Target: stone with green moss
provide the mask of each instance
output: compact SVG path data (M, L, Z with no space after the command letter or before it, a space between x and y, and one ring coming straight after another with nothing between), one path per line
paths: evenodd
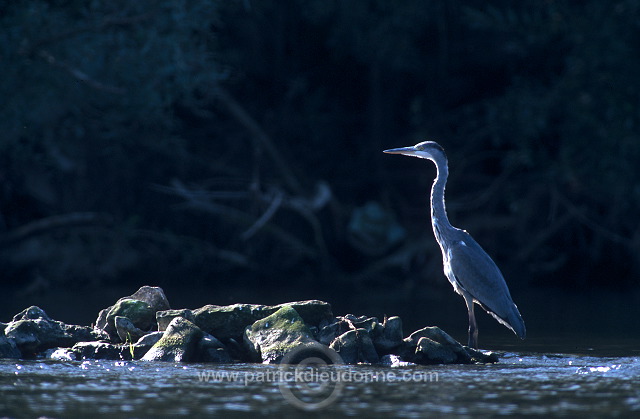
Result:
M274 313L262 319L255 322L245 330L244 340L246 345L255 360L268 364L278 363L286 353L298 346L316 342L311 331L294 308L285 305Z
M257 321L271 315L284 307L290 307L295 309L306 324L310 326L317 326L324 320L331 320L333 316L330 304L322 301L314 300L307 300L270 306L251 304L236 304L224 306L208 305L193 311L194 323L204 331L224 341L231 339L240 340L243 336L245 328Z
M183 362L189 362L197 360L198 356L197 350L198 345L204 334L202 330L193 323L181 317L176 317L171 321L163 335L141 359L145 361L160 361Z
M127 318L132 322L135 327L145 331L150 329L155 319L155 310L147 303L139 300L126 298L128 299L120 299L110 310L107 315L107 321L110 330L115 330L115 318L119 316Z

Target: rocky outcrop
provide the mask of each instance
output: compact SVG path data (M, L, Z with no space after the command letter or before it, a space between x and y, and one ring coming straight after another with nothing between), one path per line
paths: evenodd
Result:
M351 364L362 363L396 366L417 364L490 363L499 361L495 353L474 350L462 345L438 327L425 327L403 338L402 321L399 317L385 317L382 322L375 317L348 315L334 317L329 303L315 300L286 303L272 306L251 304L209 305L196 309L171 309L162 289L145 286L100 312L95 327L70 325L51 319L40 307L32 306L15 315L10 323L0 323L0 358L29 358L40 357L68 361L92 359L134 360L182 362L260 362L270 364L282 362L293 363L304 361L305 353L319 354L325 361Z

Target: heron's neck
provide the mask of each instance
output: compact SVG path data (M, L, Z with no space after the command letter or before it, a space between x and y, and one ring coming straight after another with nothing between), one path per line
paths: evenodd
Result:
M445 206L444 196L445 188L448 176L448 168L446 160L442 161L434 161L437 169L437 176L432 186L431 193L431 203L432 225L436 237L439 241L441 235L440 230L452 227L448 219Z

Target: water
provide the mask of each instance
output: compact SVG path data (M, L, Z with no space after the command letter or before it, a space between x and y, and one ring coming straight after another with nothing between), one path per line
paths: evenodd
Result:
M259 413L280 418L357 416L378 418L399 417L482 417L507 415L530 416L640 417L640 347L637 342L593 347L564 344L568 353L544 353L537 351L503 353L500 363L491 365L413 366L390 368L386 367L333 365L311 369L299 369L299 380L282 374L287 371L280 366L236 364L230 365L99 361L69 362L0 360L0 416L19 417L217 417L247 417ZM325 373L329 380L306 384L303 372ZM327 406L314 411L306 411L302 408L328 399ZM532 341L534 349L540 346Z

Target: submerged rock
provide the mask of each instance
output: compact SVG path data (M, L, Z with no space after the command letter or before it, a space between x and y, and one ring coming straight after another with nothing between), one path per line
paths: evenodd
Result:
M161 361L184 362L189 362L197 360L197 346L204 334L202 330L193 323L181 317L176 317L171 321L163 335L141 359L145 361Z
M329 347L337 352L347 364L366 363L379 363L379 357L376 351L372 340L367 330L363 328L348 331L338 337L331 343Z
M266 364L278 363L284 356L289 351L301 345L312 343L316 343L311 331L296 310L291 307L285 305L274 313L262 319L255 322L245 330L245 342L254 360L261 361Z
M195 318L192 310L186 309L180 309L178 310L164 310L156 312L156 320L158 327L158 331L164 331L172 320L176 317L182 317L190 321L195 323Z

